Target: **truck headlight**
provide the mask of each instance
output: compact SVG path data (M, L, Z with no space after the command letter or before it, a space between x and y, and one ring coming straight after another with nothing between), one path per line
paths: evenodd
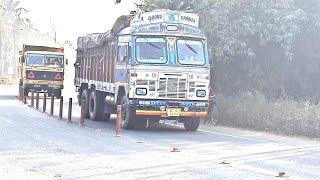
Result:
M146 95L147 93L147 89L145 88L136 88L136 95Z
M196 96L199 97L205 97L206 95L206 91L204 90L197 90L196 92Z

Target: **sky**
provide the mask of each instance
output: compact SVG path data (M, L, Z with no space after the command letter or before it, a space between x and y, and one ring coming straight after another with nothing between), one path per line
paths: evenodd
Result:
M77 37L87 34L92 33L104 32L110 29L115 21L120 15L129 14L130 10L134 9L134 4L135 0L122 0L122 3L115 5L115 0L45 0L20 0L20 6L25 8L28 10L27 17L30 17L31 21L40 32L45 33L50 32L51 27L55 27L57 35L57 40L61 42L68 40L74 43L76 42Z

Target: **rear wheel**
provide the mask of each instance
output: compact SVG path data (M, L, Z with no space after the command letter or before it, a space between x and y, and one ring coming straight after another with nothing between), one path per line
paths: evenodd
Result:
M84 100L85 105L84 103L85 109L84 107L85 111L84 114L84 118L89 118L89 90L87 89L85 89L82 91L81 98L80 97L81 101L80 106Z
M121 102L121 112L122 126L123 128L131 130L135 128L135 113L133 108L129 106L129 101L127 97L125 96L123 96Z
M183 121L184 126L187 131L196 131L198 128L200 123L200 119L198 118L194 118L194 117L192 118L185 118Z
M100 121L104 119L104 98L102 93L96 91L92 91L89 100L89 115L91 120L96 121Z

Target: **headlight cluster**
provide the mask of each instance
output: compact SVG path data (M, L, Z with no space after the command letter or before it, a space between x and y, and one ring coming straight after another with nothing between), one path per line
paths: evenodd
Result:
M136 95L147 95L147 89L145 88L136 88Z
M196 96L199 97L205 97L206 95L206 91L204 90L197 90L196 92Z

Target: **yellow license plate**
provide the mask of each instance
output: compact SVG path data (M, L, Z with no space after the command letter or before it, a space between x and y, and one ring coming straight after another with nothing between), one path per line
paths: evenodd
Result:
M176 117L180 116L181 109L175 108L171 108L167 109L167 116L170 117Z

